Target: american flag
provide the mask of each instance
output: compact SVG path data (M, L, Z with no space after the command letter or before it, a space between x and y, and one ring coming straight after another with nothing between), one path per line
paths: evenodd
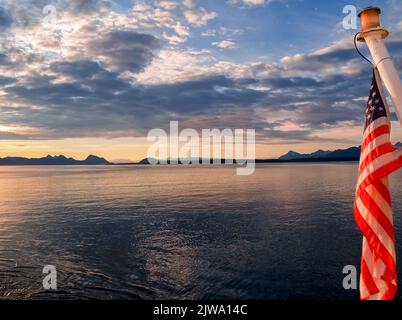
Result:
M365 115L366 119L361 154L354 212L356 222L363 235L360 283L360 295L362 300L392 300L395 296L397 289L397 278L396 265L395 242L391 204L391 198L388 183L388 175L402 166L402 151L394 147L390 141L390 112L383 92L382 83L378 71L374 70L372 85Z

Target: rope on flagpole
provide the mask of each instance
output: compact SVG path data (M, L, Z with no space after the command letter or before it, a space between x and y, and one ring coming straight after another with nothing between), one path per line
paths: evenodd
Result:
M359 36L360 32L359 32L355 34L354 39L354 45L357 52L361 57L373 66L374 69L375 67L375 65L366 57L362 54L357 45L357 37Z

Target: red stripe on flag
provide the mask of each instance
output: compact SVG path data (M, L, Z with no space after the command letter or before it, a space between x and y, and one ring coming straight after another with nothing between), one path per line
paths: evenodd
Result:
M394 259L392 255L385 247L380 240L376 234L362 217L356 205L355 206L355 219L361 231L367 240L371 250L372 250L373 254L381 259L386 267L384 273L383 277L384 281L388 282L392 281L396 279L396 267Z
M369 292L370 295L374 295L379 293L380 291L376 285L376 284L369 270L366 262L363 256L362 259L361 266L361 270L362 280L363 280L366 287Z
M376 180L382 179L401 167L402 165L402 160L401 158L397 158L397 159L388 163L382 167L368 175L362 182L359 186L357 191L357 195L358 195L371 184L374 184Z
M393 241L394 241L394 235L393 226L386 215L385 214L379 207L377 204L371 197L365 189L359 196L366 207L375 218L382 227Z
M389 283L387 283L388 287L388 289L386 293L385 293L381 299L384 300L392 300L394 299L397 292L397 286L393 284ZM395 279L395 283L397 280L398 279Z
M389 206L391 206L391 196L387 186L385 186L383 182L380 180L375 180L372 184L376 189Z
M367 136L362 145L361 149L362 151L366 148L368 144L374 140L374 139L383 134L388 134L390 133L390 129L389 125L384 125L377 128L374 130L368 135Z
M370 152L361 163L360 166L359 170L362 171L374 161L381 156L387 153L391 153L395 151L395 147L389 142L384 144L377 147Z

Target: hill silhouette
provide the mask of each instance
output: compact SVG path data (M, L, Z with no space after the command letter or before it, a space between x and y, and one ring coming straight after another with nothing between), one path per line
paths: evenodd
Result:
M0 166L39 165L146 165L150 164L147 157L139 162L121 163L114 163L110 162L104 158L94 155L90 155L84 160L77 160L71 157L68 158L63 155L54 156L48 155L46 157L38 158L10 157L0 158ZM258 159L254 161L257 163L271 163L294 162L325 162L348 161L359 161L361 146L344 149L340 149L333 151L316 150L315 152L303 154L295 151L290 151L276 159ZM192 164L202 163L202 159L191 159ZM399 142L394 146L402 148L402 143ZM225 164L225 158L219 161ZM211 159L209 163L213 164L213 159ZM168 159L167 164L171 163ZM236 163L235 159L232 163ZM178 164L182 164L180 160Z
M104 158L99 157L94 155L90 155L84 160L77 160L73 158L68 158L63 155L55 156L48 155L48 156L40 158L9 157L0 158L0 165L107 165L112 164Z
M330 151L318 150L314 152L305 154L299 153L295 151L290 151L276 159L256 159L255 163L272 163L295 162L326 162L349 161L359 161L360 158L361 146L356 146L345 149L341 149ZM142 164L144 165L149 164L147 157L139 162L136 164ZM402 143L398 142L395 146L401 148L402 148ZM201 158L199 161L192 159L192 163L201 163ZM226 159L221 159L222 163L224 163ZM168 165L171 161L167 161ZM235 164L236 162L234 159L233 161ZM211 163L213 161L211 158Z

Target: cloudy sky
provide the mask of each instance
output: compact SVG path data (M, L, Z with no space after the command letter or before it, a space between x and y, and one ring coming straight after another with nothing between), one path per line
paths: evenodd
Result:
M91 153L106 157L110 160L119 159L139 160L147 154L146 134L153 128L166 128L171 120L179 120L181 128L255 128L258 140L257 156L266 158L280 155L291 149L301 152L348 147L360 143L365 102L369 90L371 73L370 68L354 51L352 38L356 30L346 30L342 27L343 7L350 3L360 9L369 5L377 5L383 9L383 24L393 33L387 43L402 73L402 5L399 0L364 1L278 0L33 0L0 0L0 155L41 156L48 154L62 154L82 158ZM394 140L402 135L399 124L394 122Z

